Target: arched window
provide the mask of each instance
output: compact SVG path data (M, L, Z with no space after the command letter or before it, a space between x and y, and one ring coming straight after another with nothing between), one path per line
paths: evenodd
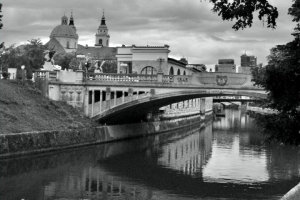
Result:
M177 71L177 75L181 75L180 70L179 68Z
M169 75L174 75L174 70L172 66L169 71Z
M157 74L157 70L153 67L151 66L147 66L143 68L141 72L141 74L151 75L156 74Z
M185 72L184 70L183 75L186 75L186 71Z
M67 41L67 47L65 48L69 49L70 47L70 43L71 42Z
M99 45L102 45L102 39L99 39Z

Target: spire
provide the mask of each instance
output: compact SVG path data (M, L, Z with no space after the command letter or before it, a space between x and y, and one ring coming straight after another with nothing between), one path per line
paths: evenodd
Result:
M106 25L105 21L104 10L103 8L103 15L101 21L101 25Z
M74 26L74 22L73 13L71 10L71 14L69 24L70 26Z
M61 19L61 24L63 25L67 25L68 23L68 19L65 15L64 13L64 15Z

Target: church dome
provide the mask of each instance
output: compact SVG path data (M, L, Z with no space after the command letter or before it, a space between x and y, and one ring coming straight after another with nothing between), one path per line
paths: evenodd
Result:
M50 38L59 37L66 37L71 38L78 39L78 36L75 30L72 26L68 25L61 24L63 25L59 25L55 27L52 31L50 35Z
M75 29L73 17L71 14L70 25L68 25L68 18L64 15L61 19L61 25L56 26L52 31L50 35L50 38L60 37L64 37L78 39L78 36L76 32L76 27Z

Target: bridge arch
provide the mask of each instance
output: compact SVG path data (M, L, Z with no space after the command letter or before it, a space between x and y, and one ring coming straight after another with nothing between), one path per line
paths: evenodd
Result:
M172 65L169 71L169 75L174 75L174 69Z
M260 99L264 99L268 96L264 91L260 90L231 90L209 89L200 89L198 90L186 90L174 92L156 94L145 97L138 99L116 106L93 117L93 119L101 123L110 123L112 124L119 123L127 119L140 119L144 117L147 113L154 109L157 109L161 107L182 101L197 98L209 97L220 96L245 96L252 97Z
M156 68L155 68L151 66L147 66L145 67L141 70L141 74L152 75L157 74L157 72Z
M181 75L180 69L177 70L177 75Z

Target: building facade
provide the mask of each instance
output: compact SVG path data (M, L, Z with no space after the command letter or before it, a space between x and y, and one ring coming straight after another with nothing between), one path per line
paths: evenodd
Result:
M246 54L241 55L241 66L239 70L239 73L243 73L250 74L251 72L251 68L256 67L257 65L257 57L253 56L250 56L245 53Z
M110 35L108 33L108 29L106 24L105 15L104 17L104 13L103 11L103 15L101 19L101 23L99 27L98 28L97 32L95 36L95 46L98 47L109 47L109 43Z
M232 73L236 73L236 66L234 62L234 59L220 59L219 58L217 66L216 64L215 67L215 72L221 72Z
M168 56L170 52L168 45L160 46L135 46L137 45L128 46L122 45L121 47L117 47L117 73L136 74L143 74L154 75L158 73L162 73L166 75L192 75L192 70L186 68L186 63L177 60L169 57Z

